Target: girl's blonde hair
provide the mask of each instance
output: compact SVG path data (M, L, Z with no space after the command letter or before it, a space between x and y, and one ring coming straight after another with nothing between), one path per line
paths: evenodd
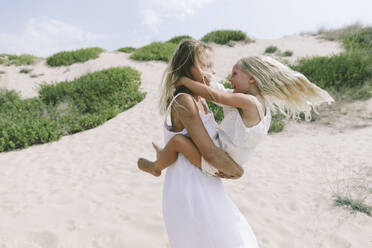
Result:
M203 63L203 54L208 50L212 51L211 47L205 43L201 41L190 39L183 39L179 44L175 50L172 56L168 65L163 74L162 81L162 86L160 99L159 103L160 113L165 114L166 110L172 99L175 89L173 85L183 76L187 77L192 78L190 70L194 64L198 70L203 73L202 67Z
M237 64L240 70L249 74L256 80L260 92L270 107L270 108L280 112L286 116L295 119L300 119L300 113L303 112L305 116L305 120L311 120L311 109L318 113L314 107L324 102L330 103L334 101L334 100L327 92L308 80L304 75L299 72L293 70L287 66L272 58L267 56L253 56L240 59Z

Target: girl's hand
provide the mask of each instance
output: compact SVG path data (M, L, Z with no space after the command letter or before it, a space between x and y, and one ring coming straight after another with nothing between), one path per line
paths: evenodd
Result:
M186 86L187 84L187 80L191 80L187 77L183 76L174 84L175 89L176 88L183 85Z
M208 86L210 86L211 79L211 75L210 75L207 74L203 76L204 82L202 83L204 83Z

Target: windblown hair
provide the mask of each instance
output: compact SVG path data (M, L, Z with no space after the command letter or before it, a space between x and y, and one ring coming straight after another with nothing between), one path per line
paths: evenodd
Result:
M308 80L304 75L299 72L293 70L287 66L272 58L267 56L252 56L240 59L237 63L240 70L249 74L254 77L261 94L265 99L271 109L278 111L288 118L299 119L300 117L300 113L303 112L307 121L311 119L311 109L313 108L314 112L318 113L314 107L326 101L329 105L334 100L327 92Z
M203 73L202 67L203 63L203 54L208 50L212 51L211 47L205 43L201 41L190 39L183 39L179 44L175 50L165 71L162 78L162 84L161 95L159 103L160 113L165 114L166 110L172 99L175 91L174 84L183 76L187 77L192 78L190 70L194 64L198 70Z

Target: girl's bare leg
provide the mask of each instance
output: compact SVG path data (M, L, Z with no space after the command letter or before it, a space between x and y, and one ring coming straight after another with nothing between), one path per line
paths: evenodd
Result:
M183 135L178 134L173 137L162 150L158 145L153 142L153 146L157 153L157 157L156 161L150 161L144 158L140 158L137 163L138 164L138 168L155 176L160 176L162 170L166 168L177 160L178 153L182 153L191 163L200 168L201 168L201 155L198 149L190 139Z

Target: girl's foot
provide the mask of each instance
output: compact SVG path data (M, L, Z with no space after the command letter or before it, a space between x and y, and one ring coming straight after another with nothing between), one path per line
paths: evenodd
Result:
M144 158L139 158L137 164L138 164L138 168L143 171L147 172L157 177L159 177L161 175L161 171L156 169L155 170L154 163Z

